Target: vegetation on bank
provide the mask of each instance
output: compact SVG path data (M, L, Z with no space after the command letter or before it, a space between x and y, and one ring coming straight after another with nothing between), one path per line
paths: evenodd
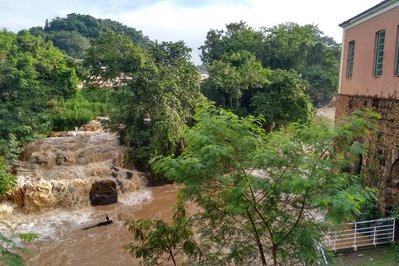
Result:
M228 97L240 101L237 107L246 108L250 105L250 98L259 91L267 90L254 72L253 60L265 68L273 70L280 69L297 73L302 81L306 81L305 92L311 99L314 105L327 105L336 93L338 85L338 75L339 69L340 47L333 39L325 35L314 25L300 25L290 22L271 27L264 27L258 30L251 28L245 22L227 24L225 30L210 30L207 34L204 45L200 47L202 61L210 71L211 78L215 69L230 75L231 82L236 81L238 75L244 71L249 71L248 75L241 75L240 82L234 86L222 86L215 92L204 94L212 100L228 108L229 101L221 102L220 96ZM257 65L255 69L260 69Z
M76 94L78 81L74 68L66 59L60 50L54 47L51 42L47 42L41 37L36 37L25 31L16 34L2 30L0 36L0 154L9 162L15 159L20 151L21 146L25 143L46 135L51 129L49 101L61 101L73 98Z
M362 177L340 171L344 167L350 166L352 161L345 155L349 153L357 156L366 152L366 142L360 148L351 146L353 140L360 137L365 138L377 127L369 120L376 118L375 113L355 114L335 126L329 120L320 123L298 124L294 123L267 134L262 127L262 119L253 117L241 118L231 112L205 105L197 109L195 117L196 123L185 135L186 146L182 155L177 157L172 156L154 161L156 169L177 183L184 185L181 191L183 199L192 201L200 207L200 211L195 215L194 220L201 257L195 257L206 264L222 264L226 263L245 264L256 264L293 265L299 263L324 264L329 252L323 249L322 233L329 225L355 219L360 213L361 207L369 202L374 196L372 190L365 189Z

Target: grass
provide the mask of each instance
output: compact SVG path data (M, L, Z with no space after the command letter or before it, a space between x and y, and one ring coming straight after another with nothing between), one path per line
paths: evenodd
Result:
M399 247L397 244L396 246L392 245L393 246L378 247L380 248L362 250L351 253L345 254L338 254L334 261L333 265L338 266L344 266L348 265L353 266L399 266Z

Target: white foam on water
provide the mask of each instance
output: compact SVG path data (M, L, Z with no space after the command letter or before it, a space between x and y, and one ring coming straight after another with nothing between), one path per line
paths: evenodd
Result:
M6 220L9 225L18 233L31 233L38 234L39 238L38 239L44 240L57 239L59 234L63 231L79 228L86 226L94 221L95 213L94 208L86 208L81 210L71 211L57 210L43 214L31 214L15 213L13 216ZM0 230L6 234L7 228L4 226L0 226Z
M132 192L128 192L121 195L119 197L118 201L125 205L130 206L141 204L141 203L146 202L152 199L153 197L152 192L148 189L146 189L144 190Z
M14 207L11 203L7 203L7 202L5 203L0 203L0 221L4 220L9 216L12 214Z
M103 132L103 133L92 134L89 138L88 142L90 143L94 143L104 141L117 141L117 138L112 134L107 132Z

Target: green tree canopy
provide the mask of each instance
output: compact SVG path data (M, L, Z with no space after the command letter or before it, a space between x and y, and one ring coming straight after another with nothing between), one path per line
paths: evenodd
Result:
M90 76L98 76L104 79L113 79L125 75L124 86L118 103L119 111L111 117L111 123L118 128L122 142L134 148L134 156L138 167L146 167L149 159L156 155L173 153L183 145L182 135L191 119L193 110L196 103L203 99L199 89L199 75L192 63L188 62L190 49L181 42L175 43L154 43L150 48L151 53L144 50L124 36L112 33L106 33L99 38L88 51L85 62L90 71Z
M307 82L299 77L297 73L293 70L289 71L279 69L275 70L271 70L268 68L263 68L261 63L256 59L254 55L247 51L233 53L228 56L222 61L215 61L208 65L209 78L202 83L201 88L205 96L206 96L217 104L232 110L237 114L245 116L249 114L258 115L263 115L266 119L265 123L269 128L273 125L280 126L292 122L308 122L313 116L313 109L310 101L306 93L309 86Z
M295 70L301 77L309 82L310 89L306 92L312 99L315 105L327 104L336 93L338 82L340 47L332 38L323 35L316 25L306 25L302 26L296 23L285 23L270 28L264 27L259 30L253 29L243 22L226 24L226 31L222 30L210 30L207 35L204 45L200 47L202 61L207 65L209 65L216 61L225 61L232 54L246 51L252 54L262 63L263 67L273 69Z
M54 45L64 52L70 56L74 58L81 59L84 57L84 54L88 47L90 47L90 43L89 39L83 36L79 33L75 31L58 31L52 32L47 34L47 39L52 41Z
M148 37L144 36L142 32L118 22L108 19L98 19L88 15L72 13L63 18L59 17L50 20L46 19L44 28L39 26L30 28L29 31L36 36L41 36L47 40L51 40L54 44L57 47L70 56L77 59L82 59L85 51L89 46L91 40L99 38L103 33L112 32L125 35L135 43L143 47L147 47L151 42Z
M8 160L18 153L18 147L22 143L33 140L39 135L48 131L50 126L48 119L48 103L50 99L57 100L72 98L76 93L77 80L74 68L69 66L60 50L54 47L51 42L44 41L42 37L36 37L24 30L17 35L3 30L0 34L0 156L4 156Z
M252 113L256 115L262 115L265 119L267 125L272 126L272 124L278 127L294 122L302 123L309 122L313 117L313 107L306 93L308 88L308 84L305 80L301 79L295 71L287 71L278 69L278 70L271 71L269 78L269 85L257 91L251 100Z
M261 48L264 41L264 36L261 32L257 31L250 27L245 22L241 21L237 23L231 23L226 25L226 31L222 30L215 30L211 29L207 34L205 42L199 49L201 52L201 58L204 64L209 64L215 61L222 60L231 53L235 53L243 51L248 51L252 53L257 57L261 55Z
M188 131L186 137L186 147L181 157L168 157L156 162L156 169L164 173L179 184L183 184L182 192L186 199L194 201L200 207L196 226L213 259L218 258L225 263L291 265L302 263L316 264L322 262L322 229L331 222L335 223L354 219L359 213L360 207L373 195L362 187L359 177L344 173L339 169L351 163L344 155L349 152L357 154L365 152L364 145L353 150L350 149L353 138L366 137L375 126L357 114L352 116L335 127L328 121L305 125L294 124L268 134L259 125L263 122L254 117L242 118L228 111L205 105L198 109L195 116L197 124Z
M279 68L284 69L293 69L300 73L303 79L307 80L311 88L308 93L311 97L314 104L327 104L336 93L338 85L339 60L340 56L340 46L331 38L323 35L317 26L311 25L301 26L295 23L286 23L269 28L264 29L266 42L265 40L264 52L262 60L264 64L269 66L273 69Z
M270 74L270 70L264 69L259 61L250 53L246 51L239 53L233 53L223 61L215 61L208 65L209 78L202 83L202 92L210 99L214 101L218 104L236 111L236 112L246 114L249 106L248 102L253 94L258 89L266 86L269 82L268 78Z
M80 33L83 37L90 38L96 38L100 37L102 33L109 32L113 32L126 35L135 43L142 45L146 45L150 43L148 37L144 36L142 32L130 27L125 26L121 23L108 19L98 19L93 17L89 15L85 15L81 14L72 13L63 18L57 17L49 21L44 29L45 32L61 32L63 31L76 32Z

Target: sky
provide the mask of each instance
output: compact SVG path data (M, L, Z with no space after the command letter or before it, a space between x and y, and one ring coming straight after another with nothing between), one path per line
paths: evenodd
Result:
M70 13L88 14L97 18L112 19L141 31L152 40L165 41L177 41L182 40L193 50L192 59L195 64L200 64L198 48L204 43L208 29L224 29L226 24L242 20L255 29L262 27L271 27L286 22L295 22L302 25L309 24L318 25L320 30L326 35L333 37L339 44L342 40L342 29L337 25L381 2L381 0L256 0L129 0L65 0L61 1L51 0L0 0L0 27L14 32L36 26L44 26L45 20L57 17L64 17Z

